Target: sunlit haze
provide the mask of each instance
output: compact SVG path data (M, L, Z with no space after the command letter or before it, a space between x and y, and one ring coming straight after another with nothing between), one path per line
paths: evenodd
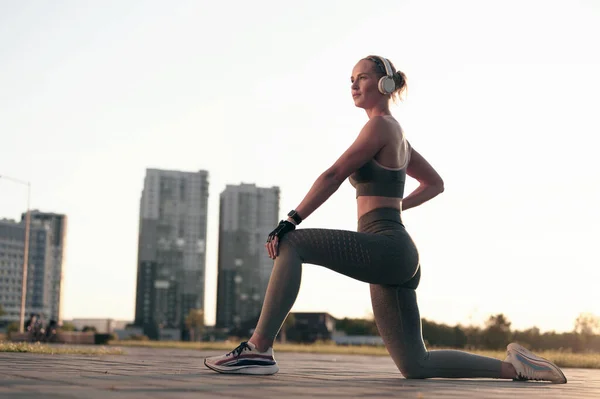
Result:
M597 247L600 236L600 163L598 152L600 97L600 1L377 1L232 2L131 0L87 2L0 2L0 174L31 182L31 208L68 215L66 263L64 269L64 318L99 317L134 320L139 204L146 168L210 172L205 311L208 325L215 322L219 197L226 184L252 183L281 188L280 217L298 205L316 178L351 144L368 117L354 105L350 93L350 74L357 60L372 53L385 56L407 75L408 91L405 101L391 108L415 148L429 160L445 181L445 193L402 216L421 253L422 277L418 293L422 318L453 324L482 323L490 314L504 313L518 330L536 325L543 330L568 331L581 311L600 314L600 257ZM337 317L367 317L371 312L368 285L317 266L305 265L300 295L292 311L325 311ZM347 182L301 226L356 230L356 205L353 187ZM25 187L0 179L0 218L19 219L27 204ZM411 179L405 192L417 187Z

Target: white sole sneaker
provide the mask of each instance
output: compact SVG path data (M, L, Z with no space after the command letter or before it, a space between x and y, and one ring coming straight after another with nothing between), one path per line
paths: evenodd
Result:
M258 375L271 375L276 373L280 370L277 365L261 366L234 366L222 367L212 364L205 359L204 362L205 366L211 369L220 373L229 374L235 374Z
M567 378L563 373L558 366L548 360L538 356L520 345L515 343L512 343L507 346L508 357L505 361L509 362L514 366L520 380L535 380L550 381L557 384L563 384L567 382Z
M277 373L279 369L275 360L272 347L263 352L259 352L252 342L243 342L232 351L221 356L215 356L203 359L206 367L217 372L227 374L269 375Z

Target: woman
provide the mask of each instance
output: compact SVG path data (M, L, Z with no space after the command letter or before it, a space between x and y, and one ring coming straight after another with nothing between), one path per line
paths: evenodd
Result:
M227 354L205 359L205 365L217 372L247 374L275 374L278 370L272 347L274 340L296 299L299 290L303 263L320 265L369 284L376 323L388 351L405 378L473 378L538 379L561 383L567 382L565 376L557 366L533 354L517 344L510 344L507 349L508 355L505 361L454 350L426 351L422 337L420 316L415 292L420 280L419 252L401 221L401 211L420 205L444 191L443 180L432 167L408 142L400 125L390 114L389 102L402 94L406 87L406 77L386 59L378 56L368 56L357 63L352 72L351 92L356 106L365 109L369 119L354 142L331 167L319 176L301 203L269 235L266 245L267 251L274 264L258 324L251 338ZM358 232L326 229L295 229L297 225L311 214L333 194L347 178L356 189L358 212ZM407 174L421 183L410 195L404 197L405 178Z

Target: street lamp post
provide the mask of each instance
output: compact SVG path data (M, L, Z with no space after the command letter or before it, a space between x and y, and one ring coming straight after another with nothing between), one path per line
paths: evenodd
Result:
M25 233L24 252L21 289L21 301L19 325L19 332L24 333L25 312L27 289L28 264L29 248L30 222L30 183L9 177L0 175L0 179L3 179L11 181L15 183L22 184L27 186L27 208L25 222Z

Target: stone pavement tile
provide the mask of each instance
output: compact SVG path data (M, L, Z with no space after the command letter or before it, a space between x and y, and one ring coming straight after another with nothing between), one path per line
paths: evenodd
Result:
M270 387L268 391L271 395L277 393L287 397L363 397L367 398L400 397L406 398L410 397L433 398L509 398L519 397L564 398L564 393L557 390L547 390L543 392L537 387L526 387L520 388L506 386L501 387L481 381L470 387L466 384L470 381L461 381L455 384L433 384L429 382L424 384L371 384L367 382L361 385L323 385L317 384L305 386L294 386L282 385L278 387Z
M35 392L9 392L11 393L3 397L2 391L0 391L0 398L5 399L3 398L10 399L67 399L76 399L72 396L67 396L60 394L54 395L56 394L46 394L40 398L40 394Z
M38 386L57 385L59 386L64 385L59 382L52 379L46 380L38 378L39 373L33 372L31 378L21 376L12 372L5 372L4 379L0 379L0 387L7 388L18 387L25 384L33 387Z
M111 390L91 389L87 387L75 387L77 386L63 387L52 386L47 389L42 391L24 388L16 393L12 393L6 398L27 398L44 399L48 398L55 399L105 399L137 399L141 397L139 394L122 392ZM22 396L12 396L17 394Z
M17 380L26 381L28 385L51 385L68 386L72 385L79 386L84 385L77 372L71 372L67 373L63 372L57 372L46 370L43 371L39 370L33 370L29 371L23 370L12 370L3 372L7 375L11 376Z

